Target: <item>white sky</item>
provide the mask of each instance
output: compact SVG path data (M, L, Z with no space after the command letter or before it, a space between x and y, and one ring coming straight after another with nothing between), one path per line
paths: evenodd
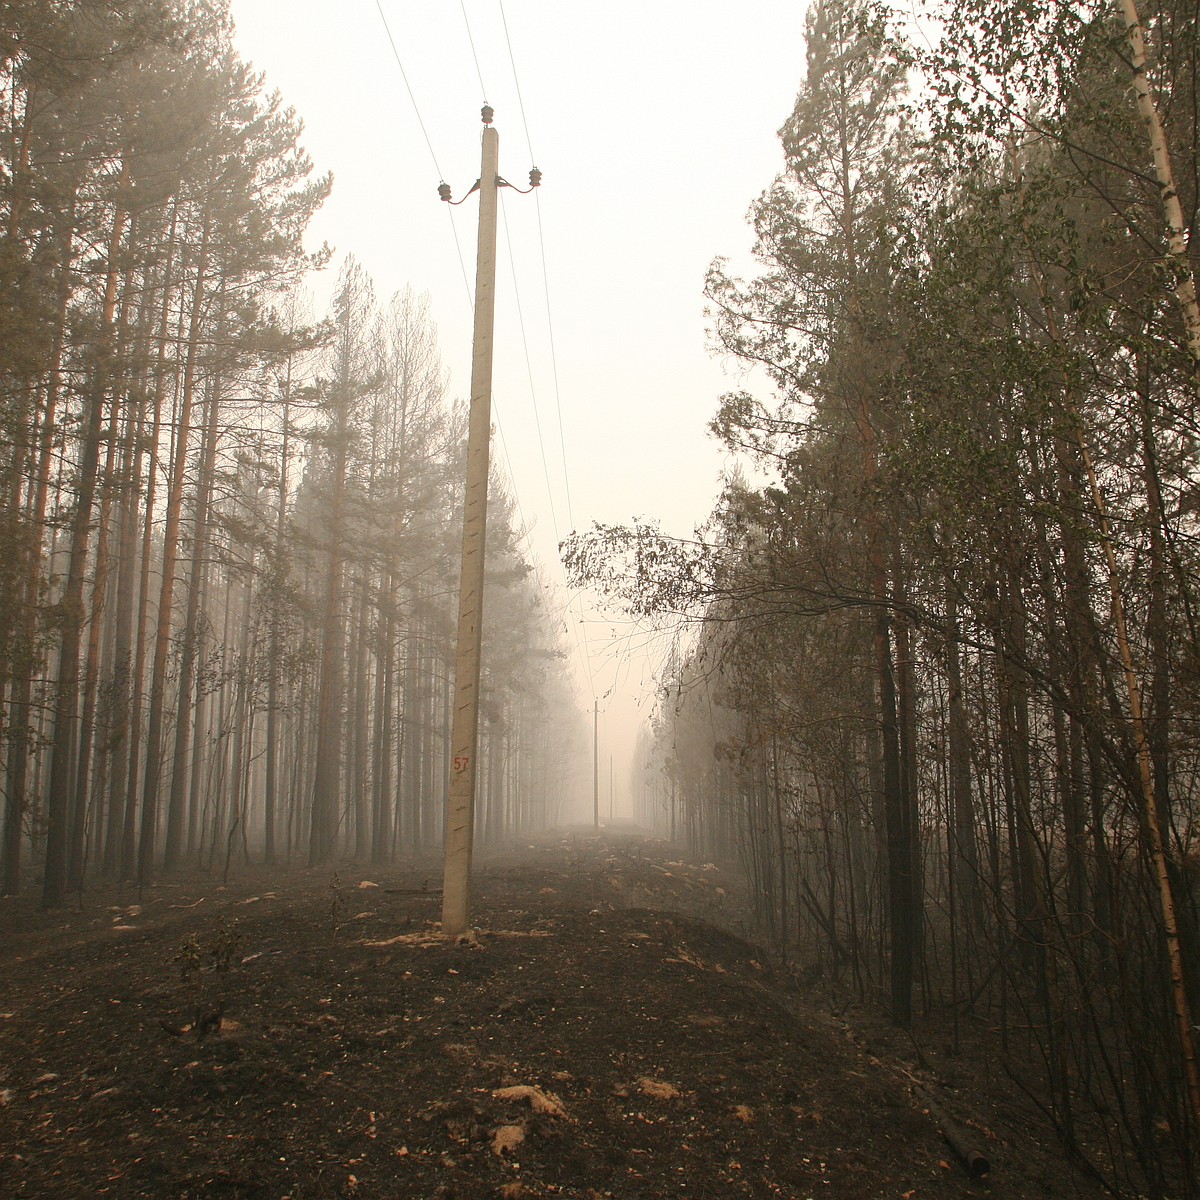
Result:
M522 188L534 162L545 174L540 192L529 197L502 190L493 410L501 432L492 452L515 486L534 552L560 587L565 583L555 547L571 529L653 516L671 533L686 535L709 514L728 462L705 428L721 394L743 384L732 368L707 353L701 291L706 266L717 254L741 259L752 239L744 214L782 164L776 132L791 109L804 70L804 0L510 0L418 0L379 0L415 100L413 107L375 0L231 0L240 50L300 114L316 169L334 172L334 193L312 228L312 245L327 240L337 253L316 293L323 303L344 253L353 253L373 276L381 300L406 286L429 294L453 395L464 396L469 385L471 304L461 262L474 288L475 198L449 211L436 197L441 173L460 200L479 174L480 77L496 114L502 176ZM607 810L608 757L613 756L619 814L636 725L650 716L659 642L634 633L617 615L595 611L586 598L567 615L590 654L590 672L577 662L581 710L601 702L601 811Z

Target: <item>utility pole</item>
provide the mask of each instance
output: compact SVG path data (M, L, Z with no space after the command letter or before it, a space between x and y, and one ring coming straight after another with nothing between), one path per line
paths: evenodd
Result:
M467 932L470 915L470 877L473 846L486 528L489 469L498 195L499 186L511 186L501 179L498 168L498 132L492 127L493 109L485 103L481 111L483 125L480 177L471 191L480 192L471 385L455 679L455 698L452 722L450 786L445 817L442 929L444 935L457 937ZM452 204L450 187L444 181L438 186L441 199ZM530 172L531 189L540 185L540 174L535 167Z
M451 774L445 825L442 930L448 936L462 935L468 928L475 800L478 717L487 500L490 457L490 428L497 229L498 133L491 125L492 109L483 108L482 163L478 182L479 212L470 405L453 718L451 740Z
M593 770L594 814L594 828L599 831L599 787L598 764L598 700L594 700L593 741Z

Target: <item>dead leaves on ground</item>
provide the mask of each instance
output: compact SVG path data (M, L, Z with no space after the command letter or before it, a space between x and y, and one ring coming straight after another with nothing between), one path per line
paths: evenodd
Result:
M622 1098L628 1098L635 1092L646 1098L664 1103L669 1103L683 1099L692 1093L685 1092L669 1081L648 1076L641 1076L630 1085L618 1085L613 1088L613 1095Z
M663 1080L658 1080L648 1077L643 1077L637 1080L638 1090L644 1095L652 1099L666 1102L679 1099L683 1094L675 1085Z
M427 1118L441 1121L449 1136L460 1144L487 1142L493 1155L503 1158L512 1155L536 1129L538 1119L571 1120L560 1098L552 1092L533 1085L519 1084L493 1089L491 1099L503 1103L527 1106L531 1111L531 1116L520 1120L490 1112L476 1102L461 1100L436 1105L425 1113Z
M360 944L367 948L382 949L400 946L410 946L421 949L431 949L451 945L467 945L475 949L486 949L486 939L540 939L552 937L552 930L539 928L530 930L474 930L454 938L449 938L438 929L431 929L401 934L383 940L363 940Z
M539 1113L565 1120L570 1120L560 1099L552 1093L530 1085L514 1085L497 1089L492 1092L493 1097L500 1100L518 1102L526 1102L535 1113Z
M494 1130L491 1141L491 1149L493 1154L502 1157L516 1149L525 1139L525 1128L521 1125L501 1125Z

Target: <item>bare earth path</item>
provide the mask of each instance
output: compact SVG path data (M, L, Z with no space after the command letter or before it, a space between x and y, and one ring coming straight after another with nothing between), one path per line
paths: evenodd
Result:
M351 1197L782 1197L791 1200L1092 1197L1101 1191L1065 1164L1031 1104L986 1065L927 1054L919 1071L907 1039L832 1016L826 998L800 990L739 935L733 886L703 864L683 864L667 846L631 836L552 835L477 864L474 944L444 944L436 938L438 865L238 874L227 888L201 876L135 893L91 892L79 911L41 913L31 898L0 902L0 1198ZM994 1165L986 1181L972 1182L927 1110L932 1096Z

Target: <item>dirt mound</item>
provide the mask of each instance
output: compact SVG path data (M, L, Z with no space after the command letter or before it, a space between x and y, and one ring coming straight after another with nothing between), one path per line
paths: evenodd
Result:
M483 864L476 877L476 938L450 944L437 937L438 896L421 870L310 872L252 878L220 891L197 880L140 898L92 895L81 913L45 915L21 900L1 902L0 946L6 961L0 1015L0 1192L13 1197L618 1197L923 1197L1092 1195L1005 1097L965 1096L915 1075L903 1059L876 1052L766 963L754 945L715 922L736 916L733 887L712 867L685 864L651 842L547 839ZM927 1110L930 1091L994 1164L989 1182L972 1182Z

